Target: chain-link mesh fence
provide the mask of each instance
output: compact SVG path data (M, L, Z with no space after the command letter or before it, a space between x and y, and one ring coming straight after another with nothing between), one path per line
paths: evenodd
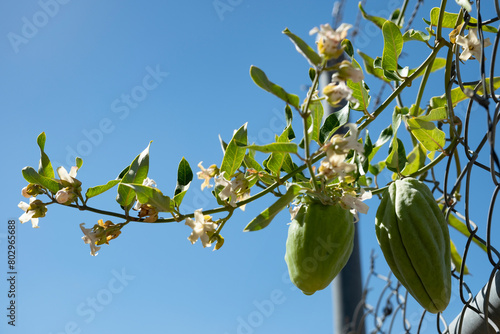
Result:
M454 314L432 314L422 310L409 314L408 307L411 297L392 274L384 275L376 270L376 255L372 254L363 293L363 299L358 308L354 323L362 324L368 333L500 333L500 253L500 239L495 224L495 209L500 186L500 164L496 149L496 131L500 116L500 96L494 94L500 80L494 76L500 33L500 27L494 27L495 23L500 21L500 5L498 0L489 2L477 0L472 14L464 12L464 25L459 28L463 36L467 26L477 30L477 36L483 48L474 72L459 59L460 48L455 44L452 69L445 87L447 91L445 95L447 109L452 118L451 124L437 124L441 127L447 126L460 138L452 153L448 156L444 168L438 167L429 171L423 178L439 201L448 220L453 242L462 243L456 248L461 257L461 264L454 261L452 276L453 292L452 304L458 311ZM459 86L466 98L458 108L452 101L451 89ZM423 1L417 0L405 28L409 29ZM485 49L486 33L495 37L491 48ZM352 327L345 329L345 333L357 333L360 329ZM468 273L468 266L481 269L475 272ZM488 7L486 11L481 7L482 3ZM486 217L475 221L473 217ZM384 85L378 95L382 96ZM464 129L460 134L456 129Z

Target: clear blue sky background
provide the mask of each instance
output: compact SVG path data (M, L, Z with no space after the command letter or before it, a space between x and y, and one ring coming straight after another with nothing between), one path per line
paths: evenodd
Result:
M0 135L3 145L0 246L2 277L6 277L6 224L9 219L16 219L23 213L17 208L25 182L20 170L27 165L37 167L39 155L35 137L44 130L47 135L46 150L56 166L72 166L75 152L85 161L78 175L85 189L112 180L152 140L149 175L168 196L174 192L178 162L185 156L196 173L199 160L205 165L220 164L222 157L218 135L229 141L233 130L248 122L249 138L259 144L268 142L284 128L283 103L255 86L248 75L249 66L254 64L265 70L271 79L303 97L302 85L308 84L308 64L281 32L286 27L313 44L314 38L308 35L309 29L331 20L332 1L221 1L231 9L218 13L212 1L69 1L54 8L55 1L22 1L3 1L0 5L0 73L1 107L4 127ZM0 333L71 333L333 333L331 288L306 297L290 283L284 258L289 213L281 213L272 225L260 232L242 233L244 226L269 203L261 200L238 212L222 232L227 241L220 251L214 252L186 240L192 229L182 224L129 224L119 238L102 247L97 257L91 257L78 225L84 221L88 228L104 217L59 206L51 208L37 230L26 224L17 226L17 320L15 329L8 325L5 315L8 304L6 279L0 282ZM383 275L388 271L374 237L374 208L359 223L364 276L368 270L370 252L374 248L379 256L377 265ZM362 22L357 47L374 57L382 55L381 34L373 25ZM195 180L183 204L186 211L217 206L209 192L200 190L201 181ZM414 42L405 45L404 65L416 66L428 55L428 49ZM376 15L387 16L400 2L368 1L367 9ZM89 202L94 207L119 210L113 190ZM348 1L344 21L354 23L357 12L357 1ZM27 36L23 43L16 45L9 41L9 33ZM123 96L142 92L147 93L128 105ZM370 129L374 140L386 123ZM157 80L143 81L151 71L159 73ZM442 75L433 77L441 95ZM427 16L430 6L426 5L417 16ZM377 93L378 82L370 78L368 82ZM450 0L449 11L458 11L458 6ZM449 321L460 308L458 304L449 314ZM418 17L415 25L423 30L422 21ZM479 288L485 280L480 279L474 288ZM34 22L39 24L34 30L28 26ZM377 208L375 199L367 204Z

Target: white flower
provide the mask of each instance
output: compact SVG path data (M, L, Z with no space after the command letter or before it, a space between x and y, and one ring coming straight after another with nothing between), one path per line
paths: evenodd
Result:
M363 202L364 200L371 199L372 195L370 191L366 191L362 188L360 197L356 197L352 195L348 194L344 194L341 199L342 203L346 205L350 210L350 211L354 216L355 222L359 221L358 212L365 214L368 212L369 206Z
M22 190L22 196L26 198L30 198L32 196L28 194L27 189L28 191L28 186L25 186Z
M210 222L210 218L206 220L204 215L202 213L202 208L194 211L194 220L190 218L186 218L185 224L194 230L188 238L189 241L193 244L199 239L200 239L204 247L209 247L212 245L209 241L209 237L206 233L213 231L217 228L217 224L211 221Z
M18 205L19 208L26 212L20 216L19 219L21 223L24 223L31 220L32 226L34 228L38 228L39 217L44 217L47 210L41 201L36 199L35 197L31 197L29 204L21 201Z
M481 43L477 36L477 29L470 29L469 34L465 37L460 35L456 37L456 44L462 46L463 50L459 58L463 61L466 61L472 57L479 60L481 56ZM484 41L484 47L491 45L490 39L486 38Z
M349 61L345 60L340 64L337 72L332 75L331 83L335 83L348 80L349 79L355 83L362 81L364 79L364 75L361 69L354 67Z
M157 184L156 183L154 180L147 177L143 180L142 184L143 186L152 187L156 187ZM136 197L136 202L133 208L133 209L137 211L141 210L141 207L143 203L140 203L138 199Z
M78 167L74 166L70 169L70 171L68 174L67 170L63 167L61 167L57 168L57 172L59 176L59 178L63 181L65 181L71 184L75 184L76 182L76 177L78 169Z
M97 246L96 243L98 240L97 233L92 230L94 229L87 229L83 227L84 223L80 223L80 227L85 236L81 237L85 244L89 244L91 249L90 255L95 256L96 256L101 247Z
M62 204L66 203L70 199L70 195L69 194L65 189L61 189L56 193L55 198L58 203Z
M333 105L337 105L344 99L355 104L360 103L352 96L353 90L347 86L345 81L336 81L338 82L333 82L329 84L323 88L323 93L327 98L328 102Z
M316 27L312 29L309 34L312 35L318 33L316 41L319 53L324 56L328 59L333 58L338 58L343 52L343 47L341 46L341 42L347 35L347 30L353 26L348 24L343 23L335 30L328 24L320 25L319 29Z
M233 184L224 177L225 172L223 172L223 173L215 177L215 182L216 186L224 186L223 190L219 193L219 198L224 201L230 199L229 203L232 207L236 207L236 198L237 198L236 194L233 189Z
M457 4L461 6L463 8L468 12L471 12L472 10L471 4L470 4L469 0L455 0Z
M207 170L202 166L202 162L201 161L198 165L198 167L202 170L199 172L197 172L198 179L204 179L204 181L202 185L201 186L201 190L203 191L205 187L210 188L213 186L210 184L210 180L215 176L216 172L216 166L214 165L210 166Z
M299 205L292 206L292 204L289 208L289 210L291 217L292 220L295 219L296 216L302 205L303 204L299 204Z

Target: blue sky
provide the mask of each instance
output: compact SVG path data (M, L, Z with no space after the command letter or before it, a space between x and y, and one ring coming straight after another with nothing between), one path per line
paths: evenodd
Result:
M20 189L26 185L20 170L27 165L37 168L39 156L36 138L43 130L47 136L46 150L55 166L71 167L76 153L85 161L77 176L85 189L112 180L152 139L149 175L166 195L171 195L175 189L177 164L184 156L196 172L199 160L205 165L220 164L222 157L218 136L228 140L234 131L247 121L250 140L260 144L268 142L285 127L283 103L255 86L247 73L253 64L265 70L269 77L289 91L305 96L300 87L308 83L308 64L281 32L286 27L310 43L315 41L308 35L309 29L331 20L332 1L284 1L258 2L245 0L195 1L89 1L5 1L0 4L1 101L4 129L0 135L3 145L2 179L4 190L1 194L4 226L0 231L0 250L6 260L7 220L19 218ZM264 231L242 234L243 227L270 202L263 200L248 206L245 212L238 211L222 233L226 240L224 247L216 252L189 243L190 228L182 224L129 224L117 239L102 247L97 257L91 257L78 225L84 221L88 228L104 217L60 206L51 208L37 230L27 225L17 225L17 323L15 329L7 325L4 314L7 304L5 279L1 285L2 333L228 333L332 333L332 294L330 288L306 297L290 283L284 258L288 213L283 213ZM388 272L375 240L372 209L358 224L362 246L363 275L367 271L372 248L379 254L377 265L381 273ZM381 33L363 22L357 46L375 58L382 53ZM209 192L200 190L201 181L195 179L183 204L186 211L217 206ZM428 55L421 46L406 43L404 61L413 68ZM399 1L369 2L366 8L376 15L385 16L398 6ZM89 202L94 207L118 210L113 190ZM354 24L358 2L348 1L343 20ZM386 124L369 128L374 138ZM376 93L378 82L371 78L368 83ZM436 88L442 92L440 77L435 75ZM458 6L450 0L449 11L458 11ZM428 5L417 16L428 15ZM416 25L422 29L422 21L417 18ZM376 199L368 204L376 208Z

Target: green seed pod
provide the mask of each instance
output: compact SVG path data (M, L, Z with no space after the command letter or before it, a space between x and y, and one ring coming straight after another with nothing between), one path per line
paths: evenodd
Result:
M450 301L451 291L451 261L450 240L448 228L445 218L428 187L424 183L412 178L407 178L393 182L385 193L377 211L375 223L377 238L386 260L394 275L423 308L432 313L437 313L445 310Z
M353 217L349 210L344 209L338 205L324 205L320 203L303 204L289 226L286 248L285 260L288 266L289 274L293 283L307 295L311 295L317 291L326 288L346 264L353 250L354 230Z

